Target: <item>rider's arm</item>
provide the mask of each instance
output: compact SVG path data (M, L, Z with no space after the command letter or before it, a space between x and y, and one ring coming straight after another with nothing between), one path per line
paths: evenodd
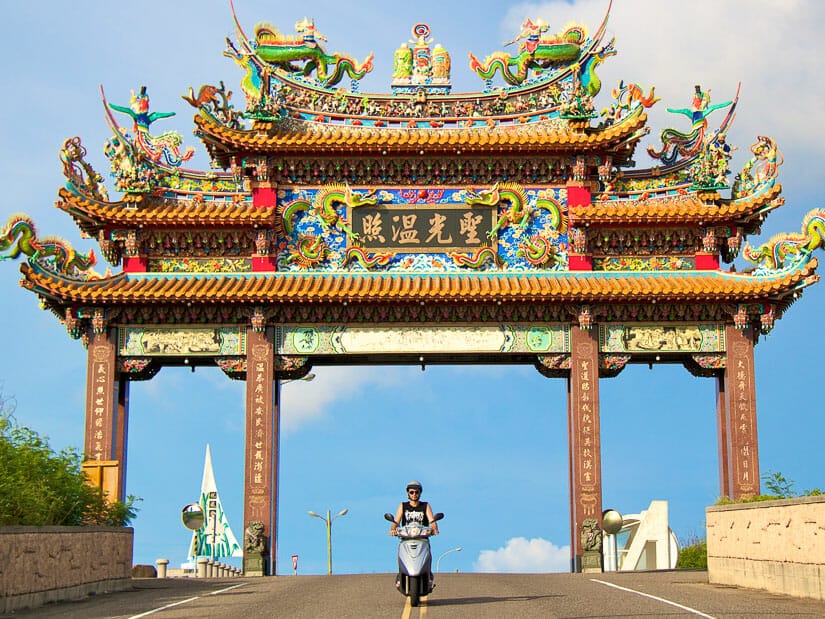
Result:
M398 526L401 522L403 515L403 503L400 503L397 509L395 517L395 522L391 524L390 535L395 535Z
M436 521L434 521L434 515L431 508L430 504L428 502L426 510L426 515L430 526L433 532L433 534L438 535L439 531L438 530L438 526Z

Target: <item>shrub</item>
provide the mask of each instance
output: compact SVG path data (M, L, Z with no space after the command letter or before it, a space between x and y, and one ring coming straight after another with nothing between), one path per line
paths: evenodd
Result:
M819 496L823 494L822 490L817 487L806 492L797 492L794 488L795 482L787 479L779 472L766 471L762 476L763 485L767 493L745 498L735 502L726 496L721 497L716 501L715 505L724 505L736 503L744 503L766 501L780 499L793 498L803 496Z
M87 485L81 468L82 456L76 449L68 448L56 453L49 445L47 438L26 427L19 425L11 414L12 407L0 396L0 506L0 526L23 525L33 526L66 525L70 526L89 525L127 526L136 515L135 503L139 500L129 495L126 502L106 500L101 489Z
M792 498L798 495L793 488L795 482L787 479L779 472L768 471L762 475L763 483L768 492L767 494L775 498Z
M705 539L693 537L688 539L688 544L679 549L678 559L677 560L676 569L707 569L707 544Z

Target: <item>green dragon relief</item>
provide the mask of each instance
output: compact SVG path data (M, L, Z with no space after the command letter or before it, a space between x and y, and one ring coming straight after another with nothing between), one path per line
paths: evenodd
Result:
M743 257L749 261L758 265L762 265L768 270L775 270L782 269L799 261L806 260L814 250L825 248L825 209L815 209L808 212L803 219L802 226L802 233L781 233L774 236L767 242L756 248L746 245L743 250Z
M16 214L11 216L4 228L0 230L0 260L13 259L17 258L22 254L27 256L30 262L38 262L50 267L54 271L62 275L78 277L80 273L90 270L96 263L96 256L91 249L88 255L78 254L67 241L53 237L39 237L33 221L26 214Z
M483 63L470 51L469 56L471 69L484 79L491 79L497 71L501 71L502 77L509 85L520 85L526 80L530 71L542 71L552 66L558 66L562 63L573 63L579 59L587 34L582 26L572 26L559 35L551 36L546 35L549 25L540 19L534 21L526 19L519 34L505 45L513 44L521 41L517 55L513 56L506 52L497 51L487 57Z
M323 86L337 85L346 74L353 80L359 80L373 69L373 56L371 52L362 64L351 57L339 53L327 54L318 41L328 40L315 29L314 20L305 18L294 25L298 36L285 36L269 23L260 23L255 26L255 55L264 62L288 73L299 73L306 76L315 73L318 80ZM295 62L306 62L302 67Z

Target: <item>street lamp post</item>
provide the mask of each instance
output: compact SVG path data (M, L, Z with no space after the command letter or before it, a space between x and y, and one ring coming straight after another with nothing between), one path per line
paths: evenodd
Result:
M331 516L329 510L327 511L326 518L312 511L307 512L310 516L318 518L324 521L326 526L327 542L328 576L332 574L332 555L331 550L332 546L331 539L331 535L332 523L335 519L348 513L348 509L345 508L334 516Z
M459 552L463 550L463 548L461 547L458 547L451 549L441 554L438 558L436 564L436 573L440 573L440 562L443 557L453 552Z
M283 380L279 380L279 384L282 385L293 382L309 382L313 381L316 377L315 373L310 373L300 378L289 379Z

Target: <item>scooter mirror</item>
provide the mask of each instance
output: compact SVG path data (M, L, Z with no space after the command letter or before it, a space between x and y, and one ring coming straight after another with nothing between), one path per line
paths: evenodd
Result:
M389 513L385 513L384 516L385 519L389 521L394 523L395 521L394 517L393 515Z
M440 512L439 512L434 515L433 521L438 521L444 518L444 513Z

